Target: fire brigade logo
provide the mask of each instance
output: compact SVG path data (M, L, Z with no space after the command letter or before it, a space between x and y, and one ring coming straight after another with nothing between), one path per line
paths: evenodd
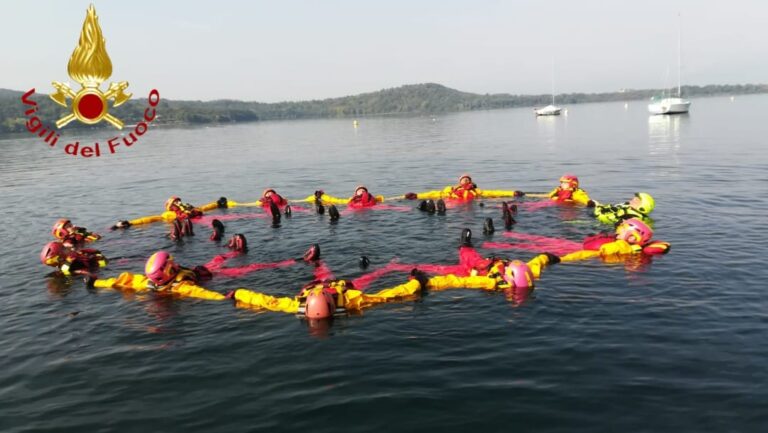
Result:
M90 5L88 9L77 46L73 52L68 64L68 75L82 86L77 93L66 84L55 81L51 83L57 91L50 95L51 99L61 106L69 108L67 100L71 100L71 113L56 121L56 127L61 128L75 120L88 124L95 124L103 120L109 123L118 129L122 129L124 125L120 119L108 113L108 101L113 100L113 107L118 107L130 99L133 94L124 92L128 85L128 81L111 82L106 92L101 92L100 85L112 75L112 64L106 50L106 45L94 6Z

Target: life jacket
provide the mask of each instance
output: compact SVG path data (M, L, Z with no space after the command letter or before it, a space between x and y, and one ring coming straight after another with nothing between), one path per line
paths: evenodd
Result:
M603 233L591 236L584 239L583 244L583 249L588 250L598 251L602 245L612 242L616 241L616 237L614 234Z
M84 228L76 227L72 231L65 235L62 241L65 245L69 244L75 247L82 245L88 242L92 242L97 240L101 238L101 236L97 234L88 232Z
M370 207L376 205L376 199L373 195L366 191L365 191L360 195L356 195L352 197L349 201L348 206L355 208L363 208Z
M266 208L270 208L270 203L275 203L280 209L288 205L288 201L277 193L273 191L269 197L262 197L262 207Z
M178 219L195 218L203 215L202 211L201 211L188 203L180 203L179 205L173 206L171 210L175 212Z
M469 201L474 199L477 195L476 191L477 187L475 184L470 182L464 185L458 185L452 189L452 198Z
M163 285L155 285L153 290L160 291L172 291L173 287L177 284L184 281L188 281L198 285L199 280L198 275L195 271L181 266L176 276L172 280L167 283Z
M347 282L344 280L332 280L330 281L314 281L304 286L297 297L299 304L297 314L303 316L306 312L306 306L307 298L313 290L320 289L325 293L329 294L333 299L335 306L334 315L339 315L346 314L347 311L344 305L344 294L348 288L352 288L352 284Z
M66 275L68 275L79 270L90 270L104 267L108 264L108 260L100 251L93 249L83 249L79 251L72 251L68 253L63 262L58 268Z
M658 255L668 253L672 246L668 242L651 240L644 245L631 245L634 253L642 253L648 255ZM599 251L602 245L604 245L616 241L616 236L611 234L599 234L585 238L583 245L584 250L590 250Z
M650 220L649 216L633 208L627 203L612 205L603 205L596 207L594 213L598 220L605 223L615 223L632 218L637 218L645 222Z
M550 198L555 201L560 202L567 202L573 200L573 196L576 190L577 189L572 189L568 190L558 187L550 194Z

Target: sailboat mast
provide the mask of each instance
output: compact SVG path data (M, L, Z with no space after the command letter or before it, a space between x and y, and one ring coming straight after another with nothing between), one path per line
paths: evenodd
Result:
M678 98L681 98L681 20L680 13L678 13Z
M554 72L555 65L554 58L553 56L552 65L552 104L554 107L555 103L555 70Z

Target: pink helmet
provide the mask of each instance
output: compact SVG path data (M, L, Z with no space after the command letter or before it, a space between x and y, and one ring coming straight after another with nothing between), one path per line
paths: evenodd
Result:
M572 174L567 173L562 176L559 180L562 184L564 182L569 184L571 188L575 189L579 187L579 181L578 177Z
M179 269L177 265L170 254L164 251L159 251L150 256L145 266L145 274L155 285L164 285L171 281L177 274Z
M65 254L66 250L64 246L61 242L53 241L46 244L43 248L40 255L41 262L46 265L50 265L54 266L58 264L58 260L61 256ZM53 259L57 259L54 263Z
M637 218L633 218L626 220L619 224L616 229L616 239L624 240L631 244L644 245L650 241L653 235L653 230L644 222Z
M503 278L511 287L520 288L530 288L534 287L534 279L532 271L526 263L518 260L514 260L506 265Z
M331 294L322 289L313 289L306 297L305 316L310 319L321 319L330 318L336 310L335 302Z
M69 233L66 228L67 225L71 225L71 221L68 219L59 219L54 225L52 229L52 234L55 238L60 239L64 239Z
M175 202L181 200L180 197L176 196L171 196L165 203L165 207L166 211L170 211L174 210L172 208Z

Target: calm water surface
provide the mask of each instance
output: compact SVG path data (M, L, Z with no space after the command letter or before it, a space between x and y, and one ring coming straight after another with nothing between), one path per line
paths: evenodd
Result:
M690 116L648 118L643 102L573 105L566 117L535 119L529 109L465 113L436 117L362 119L356 130L349 119L277 122L194 129L154 129L132 148L93 160L70 157L26 137L0 139L0 194L2 205L0 276L0 432L68 432L353 431L764 431L768 423L768 302L765 295L768 198L767 96L752 97L695 99ZM327 329L315 329L291 315L235 308L231 303L141 296L110 290L88 291L82 282L50 278L37 257L54 221L61 216L106 235L97 247L115 260L102 274L141 270L148 254L166 248L185 264L200 264L226 249L208 240L208 229L198 225L196 236L176 245L167 239L164 223L115 233L105 229L115 221L157 213L172 193L199 205L223 195L238 201L255 200L268 185L291 198L304 198L318 188L343 197L363 182L375 193L388 196L443 187L468 171L481 187L546 191L567 171L579 174L584 188L600 202L620 202L642 189L656 196L656 238L672 242L672 253L643 266L589 262L554 266L545 272L534 295L519 307L509 304L501 294L462 290L432 293L416 302L380 306L353 317L338 319ZM398 257L402 262L455 263L459 231L470 226L481 241L482 219L491 215L500 227L499 210L490 205L453 210L441 217L416 212L375 211L346 215L334 226L325 217L298 213L275 229L264 218L226 222L228 234L242 232L250 239L251 251L233 263L279 260L299 255L311 242L319 242L329 265L339 277L359 277L358 256L369 255L374 268ZM516 231L578 240L600 229L587 211L552 207L519 214ZM245 287L291 296L313 276L308 266L254 273L239 279L214 279L208 286L217 291ZM377 281L371 290L399 283L406 277L394 274ZM109 133L101 131L80 141L103 140ZM508 251L510 257L528 259L532 253ZM490 239L504 242L500 231Z

